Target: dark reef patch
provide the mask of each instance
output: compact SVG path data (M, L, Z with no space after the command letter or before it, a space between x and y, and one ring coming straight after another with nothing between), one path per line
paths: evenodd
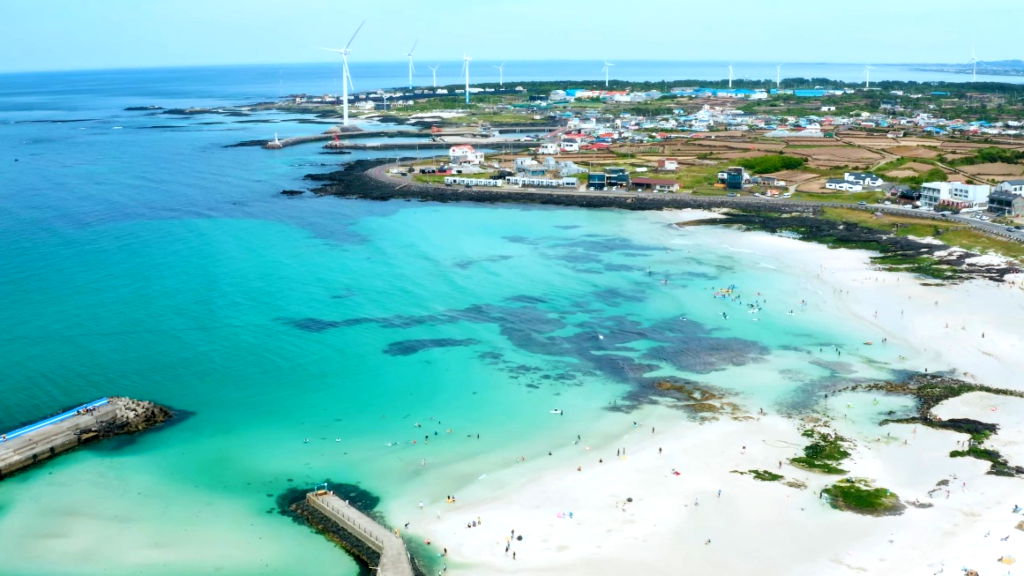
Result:
M464 270L469 268L477 264L496 262L501 262L509 260L514 257L510 255L496 255L479 258L460 260L452 264L456 268Z
M384 353L393 356L409 356L425 350L450 347L465 347L479 344L479 340L471 339L436 338L438 339L416 339L391 342L384 351Z

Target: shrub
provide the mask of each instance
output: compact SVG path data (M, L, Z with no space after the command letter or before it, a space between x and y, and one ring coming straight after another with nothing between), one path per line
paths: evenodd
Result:
M767 155L758 157L738 160L738 164L755 174L763 174L799 168L804 165L806 159L785 155Z

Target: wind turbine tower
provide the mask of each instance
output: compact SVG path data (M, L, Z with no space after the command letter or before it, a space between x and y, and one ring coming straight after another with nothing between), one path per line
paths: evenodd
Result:
M869 65L865 65L865 90L869 89L870 87L870 71L873 67Z
M602 70L605 76L605 87L608 88L609 86L609 76L610 68L615 65L605 60Z
M343 126L349 126L349 102L348 95L349 91L352 87L352 83L348 63L348 56L350 53L350 48L355 38L365 23L365 19L357 28L346 45L344 49L329 49L327 50L341 54L343 64L342 87L343 119Z
M729 64L728 69L728 88L732 90L733 84L733 73L734 75L733 66Z
M977 81L976 77L977 73L977 63L978 61L974 47L972 47L972 55L971 59L972 65L972 83Z
M499 72L499 85L502 90L503 88L503 69L505 65L504 61L502 64L498 66L494 66Z
M411 90L413 87L413 75L415 71L413 60L413 55L416 47L418 43L418 40L416 40L407 54L408 60L408 75L409 89Z
M776 70L776 86L777 90L781 90L781 65L777 65Z
M428 67L432 72L433 88L437 88L436 73L439 67L440 66L436 65L434 66L428 66Z
M471 59L468 55L464 55L463 62L464 60L463 70L465 77L465 102L467 105L470 104L470 65Z

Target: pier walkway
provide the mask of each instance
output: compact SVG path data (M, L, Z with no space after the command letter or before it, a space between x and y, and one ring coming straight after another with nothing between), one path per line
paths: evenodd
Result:
M376 568L379 576L413 576L414 572L409 555L401 538L355 508L328 491L320 490L306 494L306 500L311 506L380 554L379 564Z
M115 419L117 415L117 407L105 397L76 407L51 417L0 435L0 478L20 469L31 465L77 446L90 439L95 433L83 432L97 429L100 424Z

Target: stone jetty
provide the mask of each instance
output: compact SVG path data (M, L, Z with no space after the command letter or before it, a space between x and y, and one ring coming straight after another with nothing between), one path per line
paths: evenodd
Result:
M292 510L305 519L313 527L341 545L354 556L382 576L416 576L423 575L413 561L401 537L328 490L318 490L307 493L303 501L292 506Z
M173 416L169 409L151 402L122 397L111 397L96 400L67 410L55 415L0 435L0 480L14 473L90 442L119 435L141 432L159 424Z

